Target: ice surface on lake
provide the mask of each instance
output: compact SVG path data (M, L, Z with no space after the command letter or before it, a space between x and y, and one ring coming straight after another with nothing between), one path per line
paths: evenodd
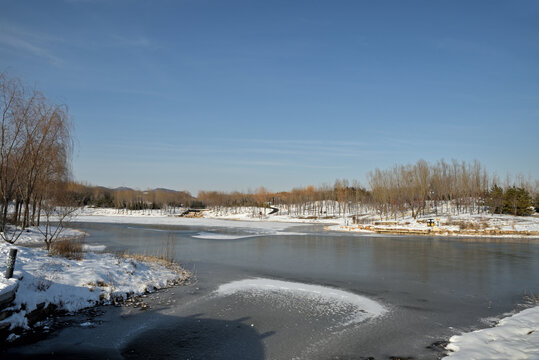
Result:
M228 234L212 232L201 232L197 234L192 236L193 238L206 239L213 239L230 240L261 236L282 235L307 235L304 233L287 232L277 231L271 231L263 230L255 233L235 234Z
M242 221L218 219L198 218L190 218L163 216L119 216L87 215L79 215L72 220L75 222L105 223L128 224L164 225L183 226L203 226L225 228L236 228L258 230L268 230L279 231L284 230L297 224L289 223L279 223L252 221Z
M243 235L227 234L208 232L201 232L196 235L194 235L191 237L202 239L218 239L229 240L245 238L254 236L258 236L256 234L248 235Z
M302 304L298 307L301 311L308 310L310 316L331 317L337 319L343 326L362 322L369 318L376 317L386 313L387 309L375 301L363 296L330 287L262 278L255 278L236 281L221 285L216 291L217 296L228 296L238 294L244 296L278 301L271 301L278 306L285 306L297 303Z

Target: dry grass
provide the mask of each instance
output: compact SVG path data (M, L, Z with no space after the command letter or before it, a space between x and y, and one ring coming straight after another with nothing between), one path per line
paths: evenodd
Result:
M175 263L162 258L158 256L145 254L139 254L135 253L133 254L125 253L121 256L124 258L131 259L139 262L154 263L167 267L171 266Z
M50 254L67 258L67 259L82 260L83 256L83 243L81 238L68 238L54 241L51 245L50 250Z
M128 252L115 253L120 258L125 258L140 262L151 263L155 263L168 268L176 272L180 275L180 281L183 282L187 281L191 276L191 274L180 266L175 260L175 237L173 233L169 233L167 240L163 242L160 249L155 254L141 253L126 253Z
M469 221L462 221L458 223L458 225L460 230L480 230L481 228L481 224L475 222Z
M535 306L539 304L539 294L535 294L532 292L528 294L525 290L524 294L524 298L527 303Z
M475 231L489 229L490 225L487 219L482 219L478 222L470 221L460 221L456 223L459 227L460 230L477 230Z

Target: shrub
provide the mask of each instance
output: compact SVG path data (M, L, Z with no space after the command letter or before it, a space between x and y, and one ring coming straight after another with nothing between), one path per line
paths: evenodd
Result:
M81 260L83 257L83 245L81 239L62 239L52 242L50 250L50 254L64 257L70 259Z

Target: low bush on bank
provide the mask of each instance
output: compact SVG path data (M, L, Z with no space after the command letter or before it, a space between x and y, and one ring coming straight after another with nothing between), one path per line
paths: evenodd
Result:
M50 254L67 258L67 259L82 260L83 256L83 244L81 239L76 239L64 239L58 240L52 243L50 250Z

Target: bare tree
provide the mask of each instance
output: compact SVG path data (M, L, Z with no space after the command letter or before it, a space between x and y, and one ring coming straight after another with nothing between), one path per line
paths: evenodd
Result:
M24 228L34 222L36 212L39 222L40 205L48 200L47 195L39 192L48 187L47 181L68 180L70 172L69 161L72 149L71 125L66 106L52 105L38 90L25 88L19 80L8 78L6 74L0 74L0 110L2 115L0 127L0 235L6 241L14 243ZM8 225L8 213L13 205L13 225L19 224L20 228Z
M69 197L66 190L67 186L65 181L58 179L55 181L50 181L45 185L44 194L45 198L42 202L41 208L41 212L44 220L42 224L38 229L44 237L44 241L46 245L46 249L50 250L52 243L59 238L64 228L65 223L70 221L75 216L76 212L79 208L79 204L73 202L72 198Z

